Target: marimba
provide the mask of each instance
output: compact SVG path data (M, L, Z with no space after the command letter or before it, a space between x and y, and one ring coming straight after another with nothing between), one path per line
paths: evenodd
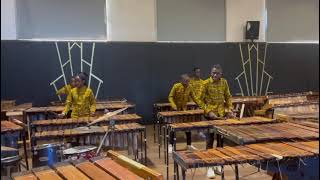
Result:
M1 120L7 120L6 117L6 115L5 115L8 109L13 108L15 105L15 100L1 100Z
M6 143L6 139L10 139L11 142L7 142L12 145L12 143L17 145L15 146L17 147L13 147L18 149L18 139L14 139L14 138L19 136L19 134L21 135L23 142L24 151L26 164L27 169L29 169L28 158L26 146L26 140L24 128L10 121L1 121L1 143ZM5 144L4 144L5 146L7 145ZM7 136L8 138L5 137Z
M34 121L38 120L55 119L57 114L61 113L64 109L64 106L50 106L46 107L34 107L30 108L25 111L24 112L25 115L28 128L28 135L31 140L31 123ZM122 114L125 114L129 112L129 110L135 108L135 104L123 103L111 103L107 104L97 104L96 107L96 114L99 115L103 114L106 108L110 111L112 111L120 109L127 107L128 108L127 110L122 112Z
M157 120L158 134L158 147L159 157L160 159L162 140L163 138L165 162L166 162L166 137L165 139L162 135L162 129L163 131L163 135L166 135L168 130L167 125L168 124L174 123L177 122L183 122L202 121L200 120L204 119L204 111L200 109L194 109L196 110L176 111L170 111L158 112L157 116L158 122Z
M240 112L240 106L242 106L241 110L242 109L246 111L246 116L249 117L253 116L254 110L260 109L262 107L266 100L266 96L234 96L236 97L232 97L232 103L234 107L234 109ZM156 142L156 124L158 124L159 126L160 121L159 116L158 118L159 112L173 111L172 110L170 103L156 103L153 108L154 112L154 119L155 117L156 121L154 124L154 142ZM187 109L190 110L194 110L199 109L198 105L196 103L192 102L188 102L187 105ZM159 133L158 135L158 140L159 138Z
M306 140L319 139L319 128L308 127L299 124L291 123L275 123L273 124L260 124L250 125L228 126L214 126L213 128L216 133L233 142L240 145L252 143L257 143L269 141L282 140L301 139Z
M232 103L234 107L234 110L239 112L239 117L243 117L243 113L245 113L245 117L252 117L254 113L255 110L261 109L263 105L264 105L267 98L266 96L235 96L233 97L232 98Z
M153 106L154 126L153 124L154 136L154 143L156 143L156 124L158 124L160 123L158 118L157 115L160 112L168 111L172 111L173 109L171 107L170 103L155 103ZM199 109L198 105L194 102L188 102L187 105L187 109L190 110Z
M32 137L32 143L34 147L39 140L47 140L45 141L53 140L57 140L63 141L67 138L73 138L77 139L78 138L83 140L84 144L99 144L101 141L104 134L109 130L109 126L102 126L86 130L71 129L52 130L36 132L34 134ZM115 125L115 129L110 132L112 133L103 143L106 145L110 145L114 147L116 142L114 136L118 134L122 137L122 140L117 142L119 143L122 142L122 146L125 146L124 141L125 143L124 134L127 138L126 140L129 152L129 146L134 147L136 141L138 147L138 142L139 137L134 134L140 134L140 151L139 146L134 153L134 158L139 160L139 154L141 153L140 157L146 162L147 158L146 139L146 127L141 125L137 123L129 123L127 124L121 124ZM131 141L129 140L129 136L138 139ZM142 153L143 151L144 149L144 153Z
M20 121L24 121L23 115L23 111L24 111L32 107L32 103L26 103L20 104L16 106L15 103L15 101L3 101L6 103L2 104L3 107L1 109L1 116L2 120L6 120L14 118L20 120Z
M305 102L292 104L280 105L273 107L273 116L278 119L282 119L287 121L296 120L311 121L315 122L319 122L319 102L312 101L310 102Z
M210 167L215 166L234 165L243 164L241 163L259 164L262 162L278 161L283 160L303 158L312 157L319 157L319 141L297 141L295 142L273 142L254 144L247 145L241 146L229 147L229 146L221 148L212 149L204 150L197 150L192 152L188 151L181 151L173 152L174 165L175 175L175 179L179 176L178 167L180 165L182 172L182 179L185 180L186 178L185 174L186 170L191 168ZM239 179L238 169L235 165L235 173L236 179ZM224 174L222 170L222 179L224 178Z
M273 107L291 104L304 103L309 101L307 97L310 95L310 92L304 92L302 93L291 93L285 94L269 95L267 96L267 100L263 107L262 106L261 110L256 110L254 113L255 115L272 116L273 112Z
M98 118L96 117L80 117L82 118L77 118L59 119L45 120L41 120L35 121L31 123L31 126L33 130L32 132L38 132L44 130L60 130L82 126L84 126L92 122ZM112 120L114 120L116 124L138 123L141 121L141 116L140 116L136 114L120 114L112 117ZM96 125L109 125L111 119L107 119L103 121L101 121Z
M266 118L262 117L245 117L247 118L235 119L218 120L202 121L196 122L180 123L176 123L168 124L168 128L169 130L166 135L167 139L167 142L169 141L169 136L170 132L173 132L173 150L176 151L176 133L180 131L201 131L199 130L210 132L210 129L214 128L216 126L223 126L221 125L228 126L247 125L258 124L262 124L275 123L280 122L275 119ZM167 167L167 177L169 177L169 167L168 142L167 144L166 142L167 153L166 157L167 157L166 163Z
M15 173L13 176L13 180L29 180L38 179L42 180L57 179L77 179L86 180L93 179L98 180L103 179L114 180L112 179L131 180L147 179L156 180L162 180L163 178L161 174L145 166L126 157L115 152L110 150L108 153L108 157L99 156L88 160L83 159L69 162L63 162L53 165L53 167L43 167L32 169L32 171L27 171L19 173Z

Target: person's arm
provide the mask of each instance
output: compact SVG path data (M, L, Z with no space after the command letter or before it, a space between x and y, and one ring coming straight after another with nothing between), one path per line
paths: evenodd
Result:
M90 114L94 115L96 110L96 100L92 91L90 91L90 95L89 99L90 103L89 101L90 105Z
M58 95L66 94L66 90L67 86L62 87L64 88L59 89L56 93Z
M232 97L231 95L227 81L224 81L225 85L223 86L225 86L224 93L225 99L226 105L225 103L226 112L232 112L233 107L231 97Z
M73 102L73 98L72 93L69 93L66 100L66 104L63 112L61 113L64 115L66 115L70 110Z
M176 93L176 87L177 89L176 85L174 85L171 90L168 97L168 102L169 100L170 106L173 108L171 109L177 110L177 107L174 101L175 91Z

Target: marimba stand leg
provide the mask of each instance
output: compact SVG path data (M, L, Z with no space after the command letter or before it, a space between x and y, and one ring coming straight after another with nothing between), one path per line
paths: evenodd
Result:
M239 173L238 168L238 164L235 164L235 179L238 180L239 180Z
M182 180L186 180L186 173L184 169L182 168L181 167L182 175Z
M221 166L221 180L225 180L224 173L224 166Z
M32 146L31 145L31 126L30 128L31 124L30 122L31 118L30 117L26 115L27 119L27 128L28 132L29 146L30 150Z
M26 166L27 170L29 170L28 156L27 152L26 141L25 131L22 131L23 144L25 156ZM31 141L30 139L30 143L31 145Z
M153 132L154 138L154 143L156 143L156 137L155 133L156 135L155 130L156 132L155 124L153 124L153 126L154 134Z
M161 145L161 141L162 143L161 136L161 126L158 120L158 145L159 157L160 160L161 156L161 151L160 153Z
M174 160L174 180L180 179L179 178L177 174L179 173L178 168L178 166L176 162ZM173 137L173 151L176 151L176 133L173 131L171 131L173 136L172 139Z
M144 159L143 156L143 136L142 138L143 134L142 136L142 131L140 131L140 159L141 157L140 162L143 164L144 161L142 160Z
M145 152L144 156L145 154L145 159L144 159L146 167L147 165L147 136L146 129L144 129L144 150Z
M169 134L168 136L169 132L167 127L165 128L166 132L166 165L167 175L167 179L169 180L169 150L168 152L169 144L168 146L169 142Z
M166 141L168 134L166 132L166 127L164 126L162 126L163 130L163 134L164 136L163 141L164 147L163 145L164 153L164 161L166 164L167 157L166 157L168 146L167 148L168 144L166 144L167 142Z

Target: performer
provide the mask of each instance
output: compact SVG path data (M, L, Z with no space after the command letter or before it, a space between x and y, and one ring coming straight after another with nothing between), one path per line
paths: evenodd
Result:
M190 85L194 93L194 95L196 99L200 99L201 97L201 93L202 93L205 82L205 81L201 79L201 69L197 67L196 66L193 70L192 78L190 80ZM198 133L199 137L204 138L202 139L206 138L205 134L201 131Z
M190 80L190 85L194 93L195 98L200 98L204 84L204 80L201 79L201 72L200 68L197 67L193 69L193 75L191 79Z
M200 99L196 100L199 107L205 111L205 117L208 119L213 120L225 118L234 118L234 115L232 111L233 108L231 99L231 95L228 84L226 79L222 78L222 67L219 65L214 65L211 71L211 78L207 79L204 85L202 94ZM207 177L211 178L215 178L215 171L217 174L221 174L220 166L215 168L214 172L212 168L208 168ZM214 133L209 133L207 136L207 149L213 148L214 137ZM219 146L221 142L217 142L217 146Z
M75 78L75 88L72 89L69 94L67 98L65 107L64 111L59 116L64 117L71 108L72 106L72 110L71 117L74 118L83 117L94 116L96 109L96 101L92 91L87 85L86 83L87 75L84 73L79 73Z
M183 74L182 76L181 74L181 80L179 83L175 83L172 88L169 95L168 99L173 110L177 110L179 111L183 110L187 110L187 103L190 99L194 99L194 95L193 95L191 86L189 84L190 79L188 75L187 74ZM191 144L191 132L186 132L187 142L187 149L194 149L194 148ZM172 153L172 149L173 139L172 140L173 135L171 134L170 133L170 138L169 153Z

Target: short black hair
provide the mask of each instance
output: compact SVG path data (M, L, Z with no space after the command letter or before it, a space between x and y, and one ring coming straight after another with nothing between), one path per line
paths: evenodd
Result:
M213 68L220 70L222 73L222 66L221 68L220 64L217 64L213 65L212 69L215 69Z
M76 75L79 76L79 78L85 82L84 84L87 85L87 80L88 76L85 72L81 72Z
M198 68L200 71L200 68L198 67L197 67L193 68L194 73Z

